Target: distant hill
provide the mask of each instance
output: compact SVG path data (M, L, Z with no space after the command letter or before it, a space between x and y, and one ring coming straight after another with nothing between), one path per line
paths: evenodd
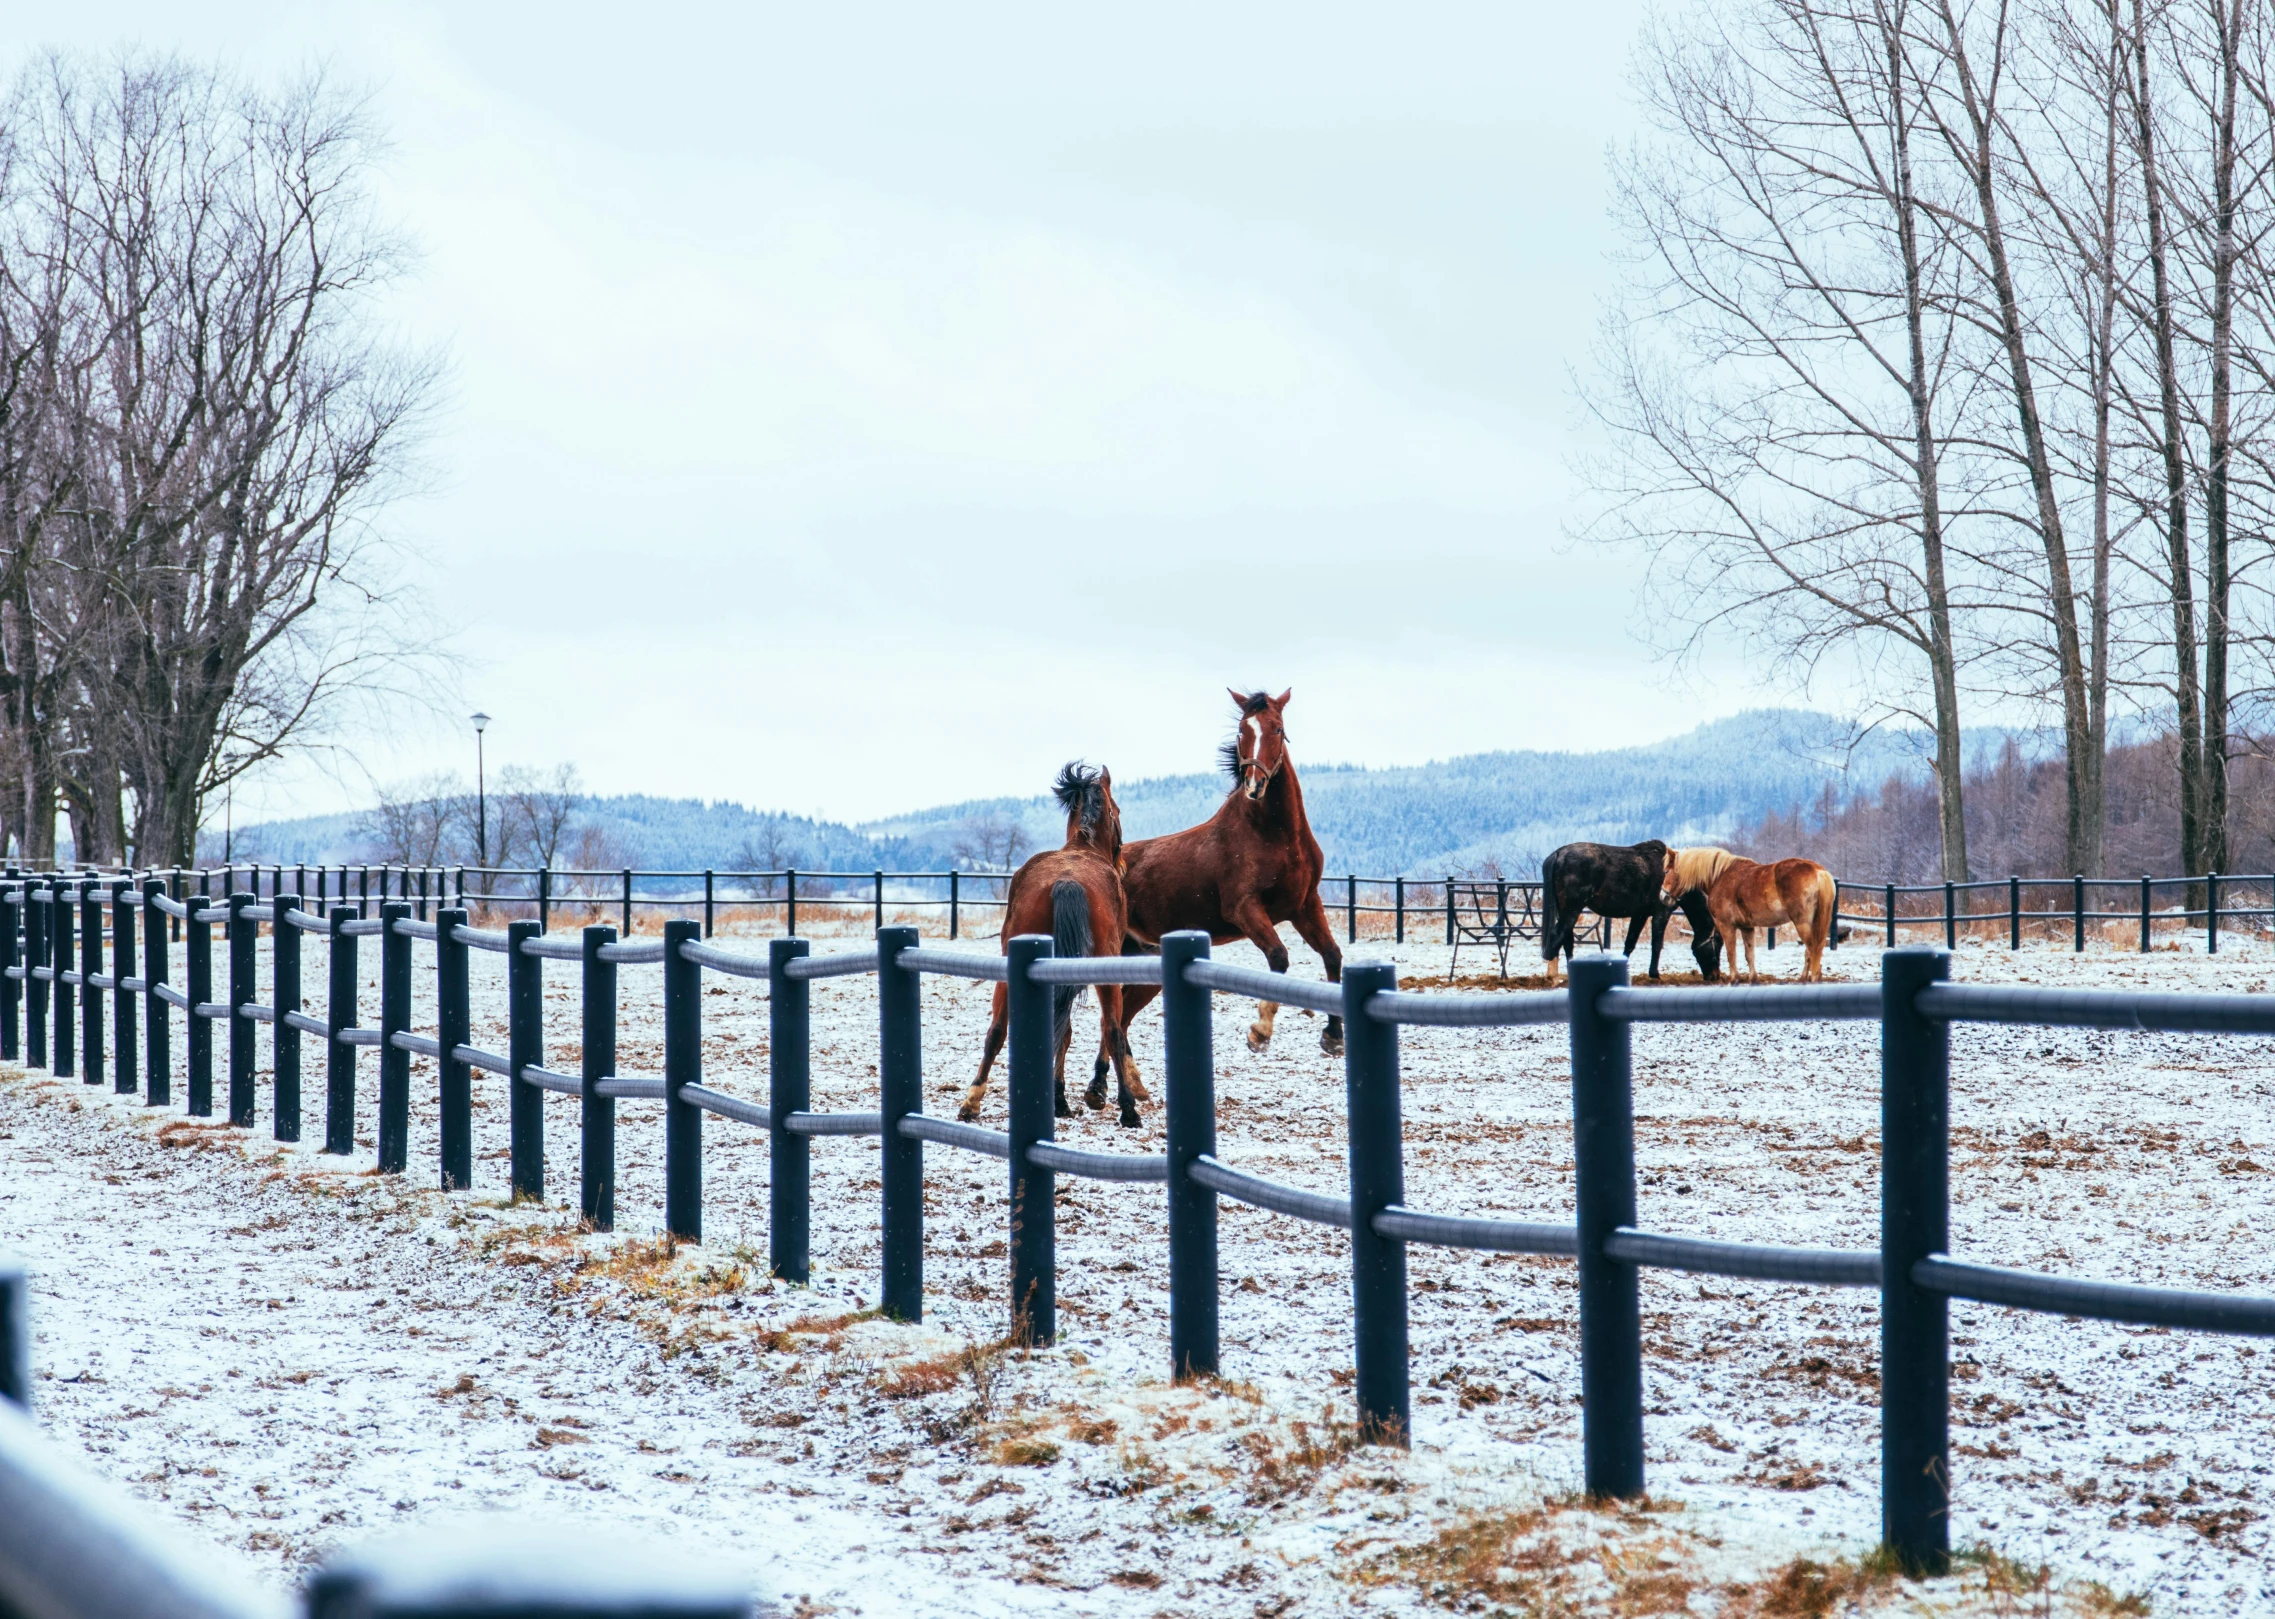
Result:
M1885 729L1856 744L1844 722L1809 710L1755 710L1708 724L1662 743L1596 752L1493 752L1386 770L1299 761L1307 805L1332 871L1432 876L1496 862L1509 873L1533 867L1548 849L1579 837L1608 842L1711 840L1816 799L1829 785L1837 802L1877 790L1890 775L1924 775L1919 734ZM802 870L946 869L974 819L1014 818L1038 847L1058 842L1064 819L1045 793L941 805L855 826L772 814L734 803L627 795L589 800L584 813L642 869L731 869L742 846L772 822ZM1214 812L1230 784L1212 772L1116 783L1127 832L1141 838L1195 824ZM365 858L352 836L352 815L330 815L239 829L237 856L288 863L337 863ZM1970 754L2003 741L2004 732L1970 738Z

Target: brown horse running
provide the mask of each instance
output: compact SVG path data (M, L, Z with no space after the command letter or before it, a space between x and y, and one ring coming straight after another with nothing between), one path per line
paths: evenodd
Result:
M1667 851L1662 893L1670 903L1703 889L1707 907L1728 949L1733 979L1739 942L1742 938L1748 975L1758 981L1754 928L1788 924L1796 930L1806 948L1802 982L1823 981L1823 955L1833 922L1837 891L1835 880L1827 868L1806 859L1786 859L1765 865L1713 847Z
M1205 930L1216 944L1246 938L1265 954L1271 972L1286 972L1290 958L1276 927L1288 921L1323 960L1328 981L1340 982L1342 957L1319 893L1324 855L1310 828L1283 721L1292 688L1276 697L1228 689L1240 717L1236 735L1221 748L1221 759L1235 786L1210 821L1173 834L1132 842L1124 850L1123 881L1129 908L1129 950L1155 950L1167 931ZM1114 1034L1126 1052L1128 1024L1159 991L1157 986L1128 986L1123 993L1123 1027ZM1251 1050L1263 1051L1272 1037L1278 1003L1264 1002L1247 1035ZM1341 1018L1328 1017L1320 1046L1331 1057L1343 1051ZM1101 1087L1111 1051L1102 1045L1092 1086Z
M1048 933L1058 957L1097 955L1099 943L1118 954L1128 925L1120 868L1123 852L1121 825L1108 771L1077 762L1062 767L1053 791L1068 816L1065 846L1030 857L1011 878L1001 936L1003 946L1020 934ZM1119 1079L1119 1123L1134 1128L1141 1122L1136 1103L1150 1098L1128 1053L1121 986L1100 985L1096 987L1109 1050ZM977 1077L958 1112L965 1122L978 1118L992 1064L1001 1049L1007 1033L1007 986L998 983ZM1074 1004L1083 991L1079 985L1052 987L1056 1114L1071 1117L1063 1078ZM1095 1110L1105 1107L1103 1060L1085 1101Z

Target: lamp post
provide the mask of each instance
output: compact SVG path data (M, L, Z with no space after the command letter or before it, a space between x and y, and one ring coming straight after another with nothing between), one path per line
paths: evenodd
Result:
M477 844L478 866L487 869L486 814L486 784L484 772L483 733L491 717L485 713L477 711L471 717L477 741L478 822L477 827Z

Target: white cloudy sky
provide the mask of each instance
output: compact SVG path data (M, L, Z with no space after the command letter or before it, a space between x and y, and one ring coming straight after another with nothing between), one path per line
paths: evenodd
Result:
M1666 735L1768 694L1656 666L1632 632L1627 562L1572 547L1574 390L1607 274L1604 153L1629 125L1623 73L1639 5L1243 6L681 6L143 3L17 8L15 41L188 49L270 74L319 61L370 90L395 142L385 195L424 253L399 319L452 356L448 403L431 448L436 488L390 519L433 558L432 593L469 661L458 704L403 719L362 753L384 775L472 761L458 712L488 710L492 763L575 761L596 788L708 795L851 817L979 793L1038 790L1059 760L1081 753L1129 775L1207 768L1231 683L1294 687L1298 756L1392 764L1499 746L1604 746ZM356 786L288 773L255 795L254 814L340 801Z

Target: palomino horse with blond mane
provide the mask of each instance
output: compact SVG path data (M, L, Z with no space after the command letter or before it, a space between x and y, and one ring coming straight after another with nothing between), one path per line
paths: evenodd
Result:
M1734 978L1739 941L1743 942L1748 977L1758 981L1754 928L1791 925L1805 946L1804 983L1823 980L1823 954L1834 923L1837 885L1828 869L1806 859L1786 859L1765 865L1718 848L1668 849L1661 893L1669 904L1701 891L1715 925L1726 944Z
M1120 954L1129 920L1121 876L1123 837L1108 770L1076 761L1061 768L1053 791L1068 818L1065 846L1030 857L1011 879L1001 934L1003 946L1020 934L1049 933L1056 957ZM1141 1122L1136 1103L1150 1099L1128 1051L1120 985L1097 985L1106 1047L1119 1081L1120 1124L1134 1128ZM991 1067L1007 1034L1007 991L998 983L978 1074L958 1113L965 1122L978 1118ZM1071 1009L1083 990L1078 985L1052 987L1056 1115L1070 1117L1063 1069L1072 1033ZM1104 1058L1087 1099L1092 1108L1104 1107Z

